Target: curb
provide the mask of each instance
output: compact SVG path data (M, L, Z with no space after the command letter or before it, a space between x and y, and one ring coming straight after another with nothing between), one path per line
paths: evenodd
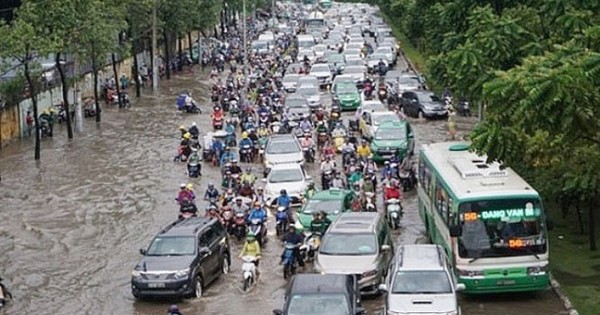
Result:
M559 298L562 302L564 307L568 312L569 315L579 315L579 313L574 307L572 303L568 297L563 291L559 283L554 277L551 273L550 276L550 283L553 291Z

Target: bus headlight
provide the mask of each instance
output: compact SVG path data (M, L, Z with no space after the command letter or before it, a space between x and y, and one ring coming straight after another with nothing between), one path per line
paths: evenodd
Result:
M474 277L483 276L483 272L480 270L464 270L458 269L459 276L464 277Z
M528 267L527 270L527 274L530 275L536 275L545 274L547 270L547 265L543 266L538 266Z

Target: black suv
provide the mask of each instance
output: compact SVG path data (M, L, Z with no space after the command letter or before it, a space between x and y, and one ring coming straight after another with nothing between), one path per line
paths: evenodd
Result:
M217 278L220 274L229 272L231 260L228 238L225 229L217 219L195 217L176 221L164 228L153 240L148 248L139 250L143 256L132 273L131 286L135 298L170 296L179 297L200 297L206 285Z
M331 274L298 274L293 277L285 295L285 304L283 310L273 310L273 314L277 315L292 314L300 314L327 315L331 314L360 315L366 314L366 310L360 305L360 294L357 281L355 275Z

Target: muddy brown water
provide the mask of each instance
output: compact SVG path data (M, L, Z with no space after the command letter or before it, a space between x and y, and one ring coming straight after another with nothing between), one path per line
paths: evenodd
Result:
M161 97L145 96L128 109L104 108L102 125L98 126L90 119L85 119L72 141L67 140L62 126L57 127L55 138L42 140L42 161L36 163L32 158L33 143L27 139L0 150L0 275L12 289L15 299L1 314L165 314L169 301L135 301L130 292L130 277L132 269L139 258L138 249L146 246L160 229L176 218L177 210L174 200L180 182L187 182L184 165L172 163L178 141L178 126L196 121L204 132L209 124L209 115L183 115L174 110L175 95L182 89L193 89L195 98L205 93L207 75L198 72L193 75L182 75L161 84ZM210 285L201 299L177 301L184 314L270 314L272 309L281 307L286 283L277 262L283 248L270 234L271 240L263 250L261 280L248 294L241 291L241 261L234 259L231 272ZM561 314L562 306L551 291L541 293L461 298L463 314L518 314L522 315ZM408 193L405 203L406 214L397 233L397 243L423 243L427 241L422 223L416 210L415 193ZM447 140L447 129L445 121L411 120L418 144ZM209 182L220 182L220 175L215 168L204 164L202 178L190 181L195 184L197 193L202 194ZM383 298L364 299L370 314L381 312ZM232 240L234 257L240 251L240 244ZM308 166L310 173L317 179L317 166ZM263 169L256 163L254 168L258 175ZM331 96L323 94L323 102L328 103Z

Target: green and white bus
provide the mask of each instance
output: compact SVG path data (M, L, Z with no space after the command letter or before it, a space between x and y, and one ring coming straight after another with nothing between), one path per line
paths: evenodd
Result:
M465 284L467 294L481 294L499 292L537 291L547 288L549 284L548 263L549 252L548 245L547 222L539 194L523 179L510 168L504 168L497 162L487 164L485 156L479 156L469 151L469 144L457 142L446 142L424 145L420 153L418 176L418 201L419 211L425 225L428 236L432 242L443 246L451 259L459 282Z

